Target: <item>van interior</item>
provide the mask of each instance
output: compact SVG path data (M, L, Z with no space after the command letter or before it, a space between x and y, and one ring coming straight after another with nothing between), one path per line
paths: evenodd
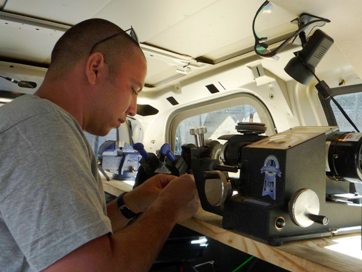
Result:
M156 173L184 174L194 173L202 206L206 212L219 216L221 227L273 247L304 240L333 236L337 233L361 233L362 179L362 43L361 1L263 0L203 0L198 1L152 0L77 0L0 0L0 107L22 94L33 94L41 84L50 62L52 48L61 35L74 24L89 18L102 18L112 21L123 29L133 28L147 60L148 69L144 87L138 98L137 114L102 138L85 133L98 158L100 173L105 182L111 182L123 190L129 190ZM295 270L292 266L280 267L280 263L238 250L233 246L184 226L177 226L153 267L153 271L280 271ZM113 199L116 194L106 190L107 200ZM356 251L362 263L362 252L357 247ZM190 241L196 241L191 247Z

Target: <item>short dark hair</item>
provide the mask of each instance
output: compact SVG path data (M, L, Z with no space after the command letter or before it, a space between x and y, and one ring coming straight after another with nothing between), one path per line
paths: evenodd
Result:
M107 20L98 18L93 18L81 22L73 26L64 33L54 46L51 56L51 63L49 69L55 68L59 73L66 70L73 66L79 60L88 56L93 45L99 41L107 37L116 33L124 33L124 36L120 35L115 39L96 47L103 48L103 53L112 56L116 52L109 52L114 51L122 45L131 44L127 35L119 26ZM126 42L122 42L122 37L123 39Z

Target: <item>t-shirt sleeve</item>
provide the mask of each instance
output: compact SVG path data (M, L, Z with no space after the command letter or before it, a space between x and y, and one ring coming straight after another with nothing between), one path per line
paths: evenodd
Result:
M79 128L69 120L64 123L64 116L51 116L47 118L28 120L26 126L20 125L9 133L9 150L6 161L8 168L6 180L1 186L2 192L0 202L0 209L4 220L13 237L33 269L42 270L80 246L96 238L111 232L111 223L105 212L104 199L100 182L96 177L96 164L83 135Z

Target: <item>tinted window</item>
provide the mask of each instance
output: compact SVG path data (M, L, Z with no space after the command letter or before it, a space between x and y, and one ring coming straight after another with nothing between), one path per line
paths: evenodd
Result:
M347 94L333 96L341 106L357 127L360 131L362 127L362 93L351 93ZM355 130L352 126L343 115L341 112L333 102L331 102L332 109L338 125L340 131L353 131Z

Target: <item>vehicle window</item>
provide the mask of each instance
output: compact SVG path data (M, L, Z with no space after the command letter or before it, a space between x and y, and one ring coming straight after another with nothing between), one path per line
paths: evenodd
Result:
M118 147L122 148L126 144L131 144L139 142L142 142L143 135L143 131L139 121L133 118L127 118L127 122L124 123L118 128L111 129L107 135L103 136L95 136L84 131L84 133L88 141L95 152L97 152L98 148L106 141L111 141L118 142Z
M137 120L131 117L127 118L127 122L123 123L119 128L113 128L106 136L96 136L86 132L84 132L86 138L90 144L96 156L99 163L101 173L106 178L112 178L117 180L121 180L133 186L136 178L138 168L140 164L139 163L141 156L137 151L133 149L133 143L141 142L142 132L142 128Z
M255 97L248 95L238 97L238 103L235 103L235 97L233 102L227 103L217 103L211 104L204 107L200 107L199 110L204 112L194 114L186 117L179 121L176 127L175 134L175 143L174 150L175 154L181 154L181 146L190 143L196 144L195 136L190 133L190 129L204 127L206 128L206 132L204 136L205 141L210 140L218 140L219 136L238 133L235 128L238 122L264 123L268 129L266 133L269 135L275 133L273 122L269 113L265 106Z
M362 127L362 92L352 93L333 96L336 100L344 110L360 131ZM352 126L343 115L341 112L333 102L331 102L331 106L338 125L340 131L353 131L355 130Z

